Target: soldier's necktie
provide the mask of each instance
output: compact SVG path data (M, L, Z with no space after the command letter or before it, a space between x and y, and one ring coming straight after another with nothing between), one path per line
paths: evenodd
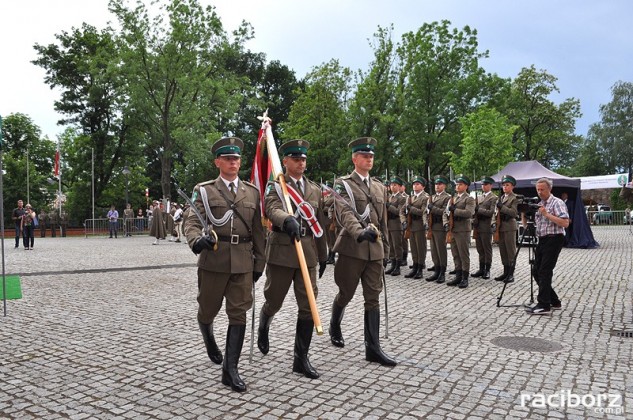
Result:
M229 184L229 189L231 193L233 198L235 199L236 195L235 186L233 182L232 182L230 183Z
M364 184L365 184L368 190L370 190L369 182L369 178L365 178L364 180Z
M301 195L304 195L304 192L302 182L300 179L298 182L297 180L297 186L299 191Z

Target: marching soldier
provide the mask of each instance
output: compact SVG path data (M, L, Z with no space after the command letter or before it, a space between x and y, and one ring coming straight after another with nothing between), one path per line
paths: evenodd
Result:
M516 233L518 229L516 221L518 201L517 196L512 192L517 181L511 175L504 175L501 180L503 193L499 198L496 204L499 223L496 227L499 231L499 243L498 243L501 259L504 269L503 274L494 278L497 281L502 281L509 283L515 281L513 276L514 270L513 262L516 251Z
M403 215L401 215L402 227L402 238L403 250L402 257L400 262L400 266L408 266L409 243L409 239L405 238L406 222L406 217ZM404 198L406 203L409 197L409 196L406 190L406 184L403 180L403 184L400 187L400 193Z
M404 278L422 279L427 250L426 229L426 218L429 196L424 190L427 183L426 179L422 177L415 177L412 184L414 194L407 199L407 203L403 207L401 213L401 217L405 217L410 225L407 227L410 233L411 250L413 263L412 270Z
M400 215L400 211L407 199L401 193L400 188L404 183L398 176L391 179L390 187L391 193L387 202L387 209L389 240L390 247L389 250L390 268L385 271L385 274L396 276L401 274L400 266L403 253L403 230L402 221Z
M336 239L336 224L334 218L334 198L332 194L328 192L324 192L324 208L323 212L326 217L325 233L327 237L328 257L326 264L335 264L335 253L333 249ZM326 181L326 186L333 189L333 184L329 181Z
M294 292L298 308L298 317L296 325L293 371L312 379L318 378L319 374L312 366L308 358L308 353L314 327L311 311L294 242L301 241L315 298L318 294L316 266L318 262L320 279L326 267L327 249L326 237L324 231L323 198L320 186L305 177L306 160L309 143L304 140L292 140L282 145L279 150L286 171L284 176L292 203L291 213L300 215L300 219L288 213L279 182L268 183L265 201L266 215L272 223L273 230L268 238L266 248L266 282L264 290L265 301L260 313L257 344L263 355L269 352L269 329L275 314L280 310L291 284L294 284Z
M468 193L468 189L470 185L470 180L465 176L460 174L455 178L456 188L456 194L452 203L450 203L448 209L453 218L453 224L451 232L451 251L453 258L456 272L455 279L447 283L448 286L457 286L460 288L464 288L468 287L468 280L470 268L470 263L469 250L471 230L471 220L475 211L476 201Z
M215 142L211 149L216 158L214 162L220 173L219 178L195 185L192 201L202 216L209 224L210 232L205 232L202 223L190 209L183 227L188 244L198 257L198 311L197 318L209 358L216 364L222 363L222 383L231 387L234 391L243 392L247 387L239 375L238 365L246 328L246 313L253 303L252 287L262 274L265 265L264 250L265 233L261 222L260 197L259 190L253 184L240 180L238 176L241 160L242 139L228 136ZM213 330L213 323L225 298L228 326L224 359L215 341Z
M497 200L497 196L491 192L494 181L491 177L483 177L481 181L483 193L478 197L473 225L477 234L475 238L476 247L479 258L479 270L471 275L474 278L481 277L484 279L489 279L492 259L492 239L493 233L492 226Z
M366 360L388 366L393 366L398 363L382 351L379 340L380 307L379 298L383 286L381 282L384 262L389 249L387 238L387 230L386 191L379 181L370 179L369 174L374 162L374 151L377 140L368 136L351 141L348 146L352 149L352 160L355 169L351 174L336 180L335 189L343 198L335 200L335 215L341 227L334 249L340 254L334 272L335 281L339 289L333 303L329 331L333 346L344 347L341 324L345 308L353 297L360 281L363 287L364 305L364 329Z
M431 242L430 240L432 258L434 266L434 274L427 278L426 281L434 281L438 283L444 283L447 265L446 229L448 222L446 211L447 206L451 196L445 191L446 186L449 182L447 178L441 175L436 175L434 181L436 193L432 197L427 206L429 213L429 221L431 233Z

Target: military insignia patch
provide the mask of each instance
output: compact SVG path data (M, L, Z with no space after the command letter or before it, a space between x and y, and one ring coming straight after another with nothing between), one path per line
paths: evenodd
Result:
M340 184L336 184L335 187L335 191L340 194L343 192L343 186Z
M269 195L270 191L271 193L272 188L272 184L268 184L265 191L265 195Z

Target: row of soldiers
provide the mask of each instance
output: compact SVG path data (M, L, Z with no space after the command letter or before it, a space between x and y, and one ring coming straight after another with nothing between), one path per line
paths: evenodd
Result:
M348 175L336 179L332 187L318 185L304 175L310 143L304 140L294 140L284 143L279 150L285 172L279 180L269 182L264 193L263 213L273 226L267 231L261 221L262 205L258 188L254 184L238 179L243 141L235 137L226 137L213 144L214 163L221 173L217 178L196 185L192 197L192 205L184 216L183 229L188 244L198 257L198 323L209 359L214 363L222 365L222 383L239 392L246 391L246 386L237 369L246 331L246 313L253 305L256 283L266 270L264 293L265 302L260 310L256 344L264 356L271 351L270 334L275 317L292 285L298 307L292 371L312 379L320 376L307 357L315 324L310 304L312 297L318 298L317 274L319 279L336 252L338 258L334 267L334 278L338 291L331 305L329 332L331 344L339 349L345 346L342 326L345 312L360 283L363 290L365 360L393 367L398 362L382 350L379 338L380 312L379 296L382 292L384 272L391 256L393 270L399 268L402 254L402 215L410 216L415 275L423 269L426 250L426 228L432 231L431 251L435 266L433 280L443 281L446 264L446 235L451 229L451 248L461 275L460 284L468 273L469 262L462 243L470 233L470 220L478 207L465 191L470 183L465 177L458 177L458 195L453 199L443 191L448 181L443 177L435 177L436 194L430 198L423 190L427 183L420 177L414 183L415 196L407 200L405 211L399 204L404 198L394 192L390 198L383 183L371 177L377 140L370 137L361 137L349 143L354 170ZM213 323L224 302L228 321L224 355L216 343ZM307 267L310 281L303 282L302 263ZM452 230L445 213L447 209L453 216ZM334 229L327 228L327 214L333 222ZM323 190L332 202L326 206ZM333 240L328 254L327 237ZM297 256L299 247L303 249L302 257Z
M388 219L387 223L389 242L389 267L384 273L396 276L402 275L400 267L407 265L408 248L410 243L412 258L411 270L404 278L422 279L424 275L428 238L433 264L428 270L434 273L425 279L430 282L442 283L446 282L448 252L446 247L450 243L454 266L454 278L446 283L450 286L467 287L470 273L470 250L471 236L475 241L480 267L471 276L489 279L492 262L492 250L493 236L498 229L498 241L503 271L495 280L509 283L514 281L513 273L514 257L516 252L517 210L517 196L512 192L516 184L515 178L509 175L504 176L501 181L503 192L500 198L491 192L495 181L487 176L481 179L482 193L473 198L468 191L472 181L464 175L458 175L453 182L456 194L452 195L445 191L450 182L444 175L438 175L433 178L435 192L432 196L425 192L429 182L423 177L415 177L412 181L413 193L407 195L405 182L397 176L384 183L389 192L386 203ZM327 226L329 251L327 263L334 263L334 245L336 237L337 224L334 218L334 196L326 193L325 203L328 216Z
M66 211L59 212L59 210L54 209L48 212L47 213L43 208L38 215L38 226L40 230L40 237L45 239L47 230L50 229L51 237L56 237L58 232L59 232L62 237L66 237L68 225L68 215Z

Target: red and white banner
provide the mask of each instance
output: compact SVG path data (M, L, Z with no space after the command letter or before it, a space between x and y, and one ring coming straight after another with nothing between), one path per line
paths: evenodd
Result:
M57 177L59 176L60 170L60 157L59 140L57 144L57 149L55 154L54 169L54 176Z
M264 209L265 211L264 200L267 181L272 180L272 169L266 153L266 148L265 129L261 128L259 131L256 152L252 168L251 178L250 181L258 187L260 192L261 216L264 217Z

